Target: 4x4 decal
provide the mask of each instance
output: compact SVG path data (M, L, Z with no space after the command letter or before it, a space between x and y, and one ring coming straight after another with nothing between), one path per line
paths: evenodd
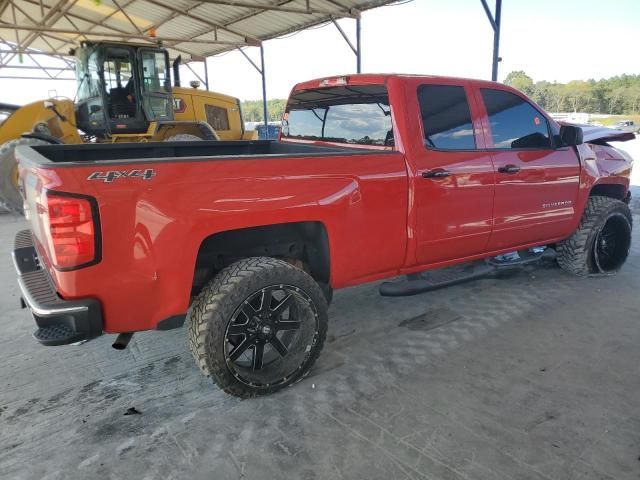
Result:
M121 178L140 178L144 180L149 180L157 175L154 169L148 169L142 170L136 169L134 170L110 171L102 172L100 171L91 173L87 179L88 180L93 180L102 181L106 183L110 183Z

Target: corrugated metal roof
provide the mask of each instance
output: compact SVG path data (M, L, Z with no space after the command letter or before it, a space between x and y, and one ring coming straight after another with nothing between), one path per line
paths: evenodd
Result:
M392 3L397 0L157 0L0 0L0 43L0 50L7 51L14 50L27 51L31 49L64 56L83 40L105 40L154 43L161 40L172 56L211 56L244 46L258 45L263 41L297 31L335 19L348 17L357 18L361 11Z

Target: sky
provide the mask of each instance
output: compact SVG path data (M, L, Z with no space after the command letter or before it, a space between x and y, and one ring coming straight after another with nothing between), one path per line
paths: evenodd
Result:
M534 79L563 82L576 79L603 78L621 74L640 74L640 0L503 0L499 80L514 70L523 70ZM479 0L414 0L408 3L378 8L362 13L362 72L420 73L490 79L493 41L493 33ZM264 43L268 98L286 98L295 83L309 79L356 72L355 56L334 26L330 24ZM210 88L245 100L261 98L260 76L238 51L209 59ZM59 95L70 97L75 95L75 82L20 81L0 79L0 102L21 104L45 98L54 90ZM344 19L339 23L355 41L355 20ZM247 53L257 61L260 57L258 48L247 48ZM182 73L183 80L190 80L187 70Z

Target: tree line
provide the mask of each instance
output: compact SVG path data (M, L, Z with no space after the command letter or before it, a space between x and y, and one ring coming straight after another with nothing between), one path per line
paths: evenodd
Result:
M263 104L262 100L249 100L241 102L241 106L244 120L246 122L263 122ZM286 99L273 99L267 101L268 115L268 121L280 121L287 101Z
M592 79L584 81L580 80L571 81L565 84L556 82L540 81L534 82L532 78L523 71L512 71L507 76L504 83L524 92L548 112L582 112L606 114L640 114L640 75L621 75L605 79L596 80Z
M640 114L640 75L630 75L624 74L606 79L594 80L576 80L565 83L542 81L534 82L532 78L523 71L512 71L507 76L504 83L520 90L526 94L547 111L554 112L583 112L607 114ZM251 100L241 102L244 120L250 122L258 122L263 121L263 106L261 100ZM280 121L286 105L286 99L273 99L267 101L269 121Z

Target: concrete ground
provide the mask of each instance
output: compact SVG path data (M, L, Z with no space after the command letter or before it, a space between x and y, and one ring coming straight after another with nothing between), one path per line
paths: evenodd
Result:
M18 309L18 290L9 255L15 232L25 227L22 219L0 214L0 479L283 479L559 479L639 479L640 473L640 237L635 237L631 258L617 278L576 279L550 265L528 269L508 278L484 280L410 298L382 298L375 283L337 292L331 310L328 342L309 378L281 393L269 397L242 401L224 394L199 373L187 350L184 331L138 333L126 351L118 352L109 347L113 337L105 336L81 346L42 348L30 337L35 325L26 311ZM141 414L124 415L131 406Z

